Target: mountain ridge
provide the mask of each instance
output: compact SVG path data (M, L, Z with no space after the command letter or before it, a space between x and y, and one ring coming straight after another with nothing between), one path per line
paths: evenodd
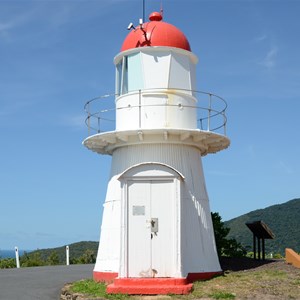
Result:
M98 246L99 243L95 241L80 241L82 242L77 242L70 244L68 244L69 248L69 250L70 262L74 261L80 258L85 252L86 251L91 251L91 255L93 255L93 257L96 257ZM58 247L52 248L39 249L32 251L28 253L25 252L22 257L26 255L30 257L34 257L35 255L39 255L42 260L46 261L47 259L51 254L51 253L56 252L58 256L59 262L61 264L66 263L66 245Z
M245 224L246 222L263 221L271 229L275 236L274 240L266 240L266 253L278 253L284 256L285 248L291 248L296 251L300 252L300 208L300 198L295 198L293 199L281 204L276 204L262 209L258 209L224 222L225 226L229 227L230 231L228 237L230 238L234 238L244 246L248 251L252 251L252 246L253 240L252 233Z

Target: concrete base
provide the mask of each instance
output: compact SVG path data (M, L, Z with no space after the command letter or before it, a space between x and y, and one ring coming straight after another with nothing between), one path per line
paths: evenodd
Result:
M189 294L192 290L193 285L192 282L200 280L205 280L210 279L215 276L222 274L222 272L207 272L203 273L189 273L187 278L115 278L112 284L107 285L107 293L116 294L146 295L156 295L175 294L182 295Z
M155 295L159 294L163 295L170 294L187 294L191 292L193 284L188 283L187 279L183 278L116 278L113 283L107 286L107 293L117 294L146 295Z

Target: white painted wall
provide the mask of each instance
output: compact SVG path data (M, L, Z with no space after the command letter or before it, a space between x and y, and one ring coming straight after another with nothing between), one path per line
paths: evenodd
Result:
M195 83L195 67L198 59L190 52L183 50L166 47L151 47L151 51L147 48L139 48L132 50L123 52L115 59L116 69L116 94L119 95L116 99L116 130L164 128L182 128L197 129L197 122L196 118L197 114L197 101L193 94L192 90L196 90ZM142 94L139 94L139 90L142 90Z
M174 128L195 129L197 128L197 123L196 114L197 116L196 102L195 98L178 90L175 94L174 90L167 90L163 91L159 90L153 90L145 92L130 94L121 96L117 99L116 124L116 131L138 129Z
M221 271L215 246L213 229L211 219L208 199L202 167L201 157L199 151L195 148L187 146L173 144L160 144L152 145L140 145L120 148L115 150L112 158L111 177L108 188L104 211L100 244L95 269L95 271L101 272L105 271L120 272L119 265L122 268L121 258L122 252L120 241L122 223L121 208L120 202L125 193L122 194L119 176L130 167L140 164L150 162L165 164L174 168L185 177L181 187L180 197L177 198L181 212L180 217L179 233L176 237L180 252L178 265L180 270L179 276L185 277L188 273L201 272L216 272Z
M121 200L121 194L120 183L115 176L110 179L108 186L105 202L103 205L103 212L101 229L100 238L97 256L94 271L101 272L119 272L120 254L120 241L121 207L120 198Z

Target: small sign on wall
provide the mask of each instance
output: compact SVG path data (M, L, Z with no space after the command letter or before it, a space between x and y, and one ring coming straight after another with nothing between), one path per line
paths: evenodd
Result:
M145 215L145 206L133 206L132 208L132 212L133 216L140 216Z

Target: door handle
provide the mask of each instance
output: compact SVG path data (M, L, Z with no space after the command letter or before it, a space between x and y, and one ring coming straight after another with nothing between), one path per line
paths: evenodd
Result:
M151 232L155 233L155 235L158 231L158 218L151 218L151 222L150 220L151 226Z

